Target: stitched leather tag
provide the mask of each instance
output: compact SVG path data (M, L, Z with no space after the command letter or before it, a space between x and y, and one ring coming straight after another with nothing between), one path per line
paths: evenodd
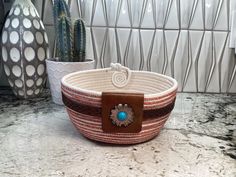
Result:
M142 127L143 110L144 98L144 94L134 93L121 93L103 92L102 95L102 128L104 132L109 133L137 133L141 131Z

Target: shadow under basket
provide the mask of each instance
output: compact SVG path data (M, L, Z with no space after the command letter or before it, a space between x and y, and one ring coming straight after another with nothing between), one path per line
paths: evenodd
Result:
M133 71L126 67L124 67L119 64L111 64L110 68L76 72L65 76L62 80L62 92L63 100L70 118L75 127L85 136L90 139L103 142L117 144L134 144L147 141L157 136L164 125L174 107L177 89L177 83L175 79L164 75L145 71Z

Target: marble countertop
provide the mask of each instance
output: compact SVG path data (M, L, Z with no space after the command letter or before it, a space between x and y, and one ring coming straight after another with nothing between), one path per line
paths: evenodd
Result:
M82 177L86 176L91 177L106 177L134 177L132 176L142 177L236 177L236 95L210 94L201 94L179 93L177 99L175 108L165 126L159 136L149 142L141 144L129 146L113 146L88 140L79 133L73 126L69 119L64 107L53 104L47 90L40 98L32 100L17 100L8 90L0 89L0 177Z

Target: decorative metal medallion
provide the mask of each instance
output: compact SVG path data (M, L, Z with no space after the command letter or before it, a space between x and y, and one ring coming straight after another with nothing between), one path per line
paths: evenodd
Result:
M107 92L102 92L102 107L101 111L102 115L102 128L103 132L108 133L139 133L142 129L143 108L144 98L144 94L137 93Z
M120 127L123 126L127 126L133 122L133 118L134 114L132 108L130 107L126 104L118 104L115 108L111 110L111 113L110 118L112 121L112 123Z

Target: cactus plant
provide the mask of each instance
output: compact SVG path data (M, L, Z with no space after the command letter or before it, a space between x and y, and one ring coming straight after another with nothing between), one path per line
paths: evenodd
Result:
M86 44L86 31L84 21L81 19L79 19L75 21L74 28L74 56L73 56L75 60L77 60L81 62L83 62L85 60Z
M54 0L53 12L54 20L55 27L59 26L58 25L58 19L59 17L64 15L69 18L70 18L70 14L69 9L65 1L63 0Z
M74 24L74 35L72 35L72 26L71 17L68 6L65 1L66 0L54 0L53 10L54 18L54 22L56 33L56 37L57 57L58 55L60 61L71 62L81 62L85 61L86 43L86 34L84 21L81 19L76 20Z
M59 50L58 49L58 54L63 61L69 62L73 60L72 45L71 27L71 24L69 18L64 15L60 17L58 21L57 34L57 46Z

